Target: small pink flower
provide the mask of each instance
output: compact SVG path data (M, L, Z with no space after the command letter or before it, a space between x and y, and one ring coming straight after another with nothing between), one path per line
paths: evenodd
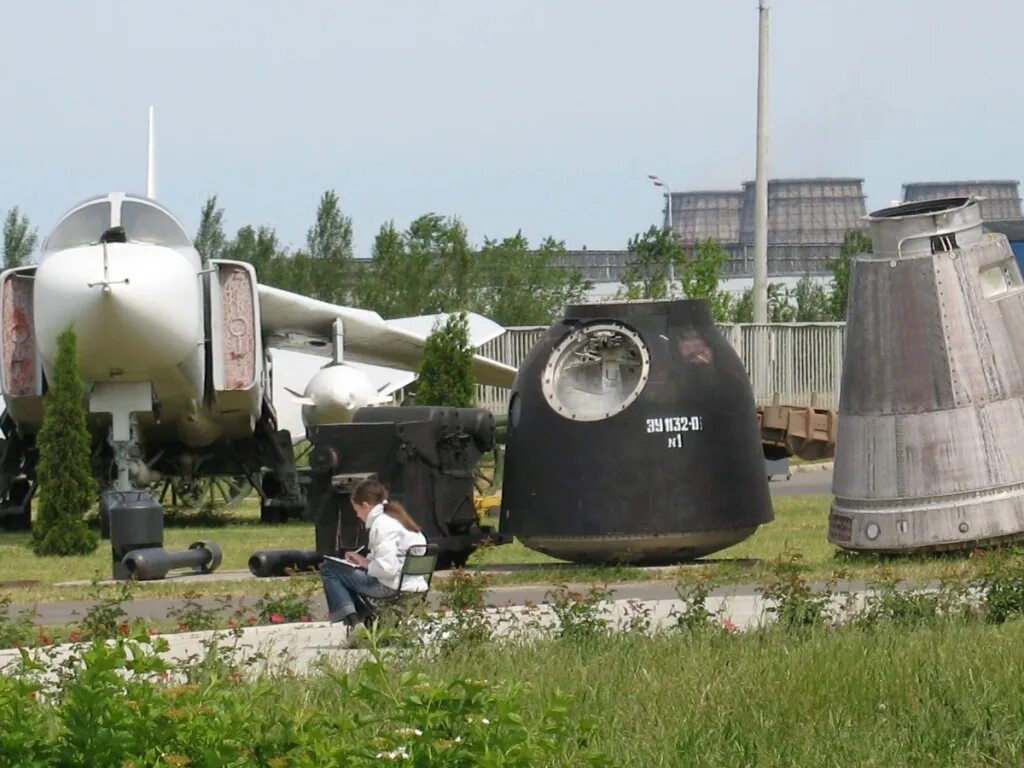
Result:
M277 624L281 623L285 620L282 615L278 613L270 614L269 620L270 618L271 623Z

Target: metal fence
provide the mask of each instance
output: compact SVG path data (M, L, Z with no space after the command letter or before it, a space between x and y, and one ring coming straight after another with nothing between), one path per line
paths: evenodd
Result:
M755 399L758 404L770 404L776 392L783 404L810 405L812 401L822 408L838 409L845 331L845 323L789 323L785 324L723 324L718 327L740 356L750 377ZM482 347L479 353L517 368L533 345L545 331L546 327L509 328L506 333ZM497 413L502 413L507 409L508 390L492 387L479 387L478 404Z

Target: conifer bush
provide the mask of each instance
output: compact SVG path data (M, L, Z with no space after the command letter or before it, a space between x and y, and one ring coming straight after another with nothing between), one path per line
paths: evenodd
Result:
M58 338L58 351L52 378L45 400L43 421L37 439L39 458L37 469L38 495L38 516L33 529L33 550L37 556L62 556L90 554L98 545L98 535L87 527L83 517L96 500L97 488L90 468L90 439L87 427L84 387L78 371L76 336L69 326Z
M445 323L435 328L426 341L423 361L420 367L415 399L416 405L427 405L457 407L474 407L476 388L472 365L474 353L468 339L468 321L465 313L450 314Z

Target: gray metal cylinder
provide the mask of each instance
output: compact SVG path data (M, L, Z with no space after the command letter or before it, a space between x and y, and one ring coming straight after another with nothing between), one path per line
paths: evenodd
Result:
M140 580L151 580L164 578L169 571L176 568L191 568L196 573L210 573L220 566L222 559L222 549L214 542L205 540L191 544L188 550L177 552L169 552L161 547L143 548L130 551L124 557L122 563L128 577Z
M290 572L315 570L323 560L323 555L314 550L261 550L252 554L248 561L248 567L251 573L257 577L285 576Z
M104 491L100 503L101 516L106 516L111 547L113 579L122 580L133 578L124 567L124 556L132 550L163 547L163 508L149 491Z
M1024 534L1024 283L1004 235L984 235L978 205L972 198L949 198L886 208L869 216L875 253L857 256L852 269L833 486L834 499L829 520L829 540L843 548L887 552L956 549L1018 538Z

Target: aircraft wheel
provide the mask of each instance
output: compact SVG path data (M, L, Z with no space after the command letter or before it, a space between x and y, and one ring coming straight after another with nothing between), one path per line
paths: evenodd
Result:
M169 477L159 482L154 489L154 495L164 508L188 507L195 508L223 509L233 507L248 497L252 490L249 480L243 475L236 476L213 476L196 478L190 483L181 478Z

